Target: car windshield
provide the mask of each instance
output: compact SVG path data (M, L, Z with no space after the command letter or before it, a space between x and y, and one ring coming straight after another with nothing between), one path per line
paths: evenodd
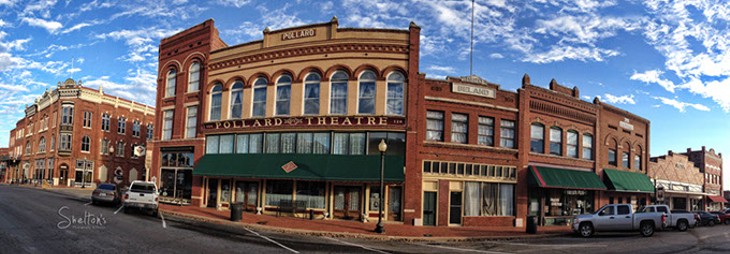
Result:
M143 184L133 184L130 189L135 192L149 193L153 193L155 192L155 188L154 185L149 184L145 184L141 183Z
M98 189L107 190L115 190L116 188L117 187L111 184L102 184L98 186Z

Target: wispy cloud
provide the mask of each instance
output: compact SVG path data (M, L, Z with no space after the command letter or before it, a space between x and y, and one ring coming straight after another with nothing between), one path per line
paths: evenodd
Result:
M25 23L26 23L31 26L38 27L45 29L50 33L53 34L57 33L63 26L62 24L56 21L51 21L37 18L25 17L21 19Z
M641 81L645 83L654 83L659 85L669 92L674 93L677 86L670 80L664 79L660 77L663 73L662 71L658 70L651 70L641 73L636 72L629 78L632 80L636 80Z
M605 101L612 104L636 104L636 101L634 100L634 96L633 94L629 95L623 95L619 96L607 93L603 95L605 96L597 96L600 100Z
M698 103L694 104L693 103L681 102L675 99L672 99L664 97L652 97L655 99L660 100L663 104L671 106L679 110L679 112L685 112L687 107L690 107L700 111L710 111L710 108L704 105Z
M447 74L454 73L455 71L454 67L448 66L444 66L432 65L428 67L428 69L433 71L447 73Z

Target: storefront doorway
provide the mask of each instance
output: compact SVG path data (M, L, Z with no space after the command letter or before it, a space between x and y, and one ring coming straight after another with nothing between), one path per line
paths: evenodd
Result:
M218 179L208 179L208 184L207 193L208 191L207 207L217 208L218 190Z
M436 210L437 196L437 192L424 192L423 211L423 226L436 226Z
M399 186L393 186L389 187L389 191L388 208L389 206L388 215L388 221L402 221L401 212L401 208L402 200L401 202L402 192L402 188Z
M335 196L334 201L334 217L337 218L349 220L352 219L356 219L360 217L360 207L361 187L349 186L334 186L334 193Z
M460 191L458 192L450 192L450 196L449 217L449 223L452 224L461 224L462 214L462 192Z
M244 205L244 210L249 211L255 211L257 206L258 188L258 182L252 182L236 181L235 192L235 202L242 202Z

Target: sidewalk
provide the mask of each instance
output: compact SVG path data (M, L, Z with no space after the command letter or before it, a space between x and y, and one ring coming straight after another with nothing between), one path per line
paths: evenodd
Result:
M242 222L229 222L230 211L218 211L212 208L206 208L187 206L177 206L165 204L160 204L160 210L165 216L186 221L200 221L217 224L238 226L278 232L320 236L367 238L383 240L424 241L457 241L480 240L501 240L546 237L566 235L572 233L567 226L540 227L537 234L526 234L524 228L504 227L443 227L414 226L397 223L385 223L385 234L378 234L373 232L377 221L365 223L357 221L331 220L313 220L284 216L279 217L268 215L256 215L252 213L244 212Z
M65 186L50 186L46 185L44 186L32 184L7 184L3 183L3 185L18 187L25 188L31 188L36 189L53 192L62 194L69 195L76 197L90 197L92 192L93 192L94 188L67 187Z

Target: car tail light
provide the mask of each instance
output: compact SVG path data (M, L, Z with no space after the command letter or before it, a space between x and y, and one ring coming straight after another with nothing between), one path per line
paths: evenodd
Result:
M155 197L155 202L158 202L158 197Z
M129 194L125 194L124 197L124 199L128 199L129 198Z
M661 221L663 225L666 225L666 216L667 218L666 214L662 214Z

